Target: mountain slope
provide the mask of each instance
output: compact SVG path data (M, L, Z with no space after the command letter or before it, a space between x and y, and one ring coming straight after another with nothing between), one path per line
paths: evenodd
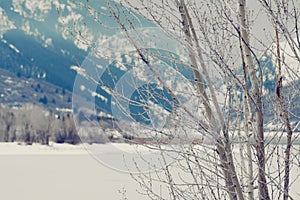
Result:
M114 19L109 16L109 11L104 1L91 0L88 4L69 0L8 0L4 1L0 1L0 67L23 76L33 78L40 78L71 91L76 73L69 68L73 65L80 65L89 51L89 45L95 44L100 38L106 37L116 33L120 30L112 27L119 27ZM91 8L99 11L98 18L102 21L97 23L94 19L95 17L91 12ZM147 26L152 24L144 20L140 19L143 24Z
M12 73L6 70L0 69L0 103L9 105L14 106L18 106L24 103L40 104L54 111L58 111L67 109L71 109L71 100L72 94L68 91L64 89L42 80L40 80L29 78L19 77Z

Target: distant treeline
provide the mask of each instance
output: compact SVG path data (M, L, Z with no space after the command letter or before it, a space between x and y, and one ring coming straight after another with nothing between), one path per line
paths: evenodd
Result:
M76 131L76 129L72 114L66 113L56 114L50 111L39 105L25 104L20 107L9 107L4 105L0 105L0 142L23 142L27 144L38 143L48 145L50 141L58 143L65 143L76 144L80 142L80 139Z

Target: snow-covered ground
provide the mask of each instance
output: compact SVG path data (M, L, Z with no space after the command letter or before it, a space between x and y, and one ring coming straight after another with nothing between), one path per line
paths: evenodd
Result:
M135 192L138 186L131 178L128 174L118 172L111 169L100 164L87 153L82 146L75 146L63 144L54 144L50 147L35 144L31 146L18 145L17 143L0 143L0 187L1 189L0 198L10 200L81 200L85 199L90 200L113 200L122 199L122 195L119 191L125 189L128 199L144 199Z
M69 155L86 155L87 153L82 145L60 144L56 143L52 143L51 142L49 146L33 143L32 145L25 145L24 143L20 143L14 142L16 143L0 143L0 155L60 155L64 154Z
M146 199L137 192L139 185L133 180L129 174L118 172L98 162L89 154L84 145L78 145L58 144L54 143L49 146L44 146L37 144L29 146L16 143L0 143L0 186L1 190L0 199L19 200L80 200L84 199L91 200L98 200L102 199L109 200L125 199L122 193L126 194L127 199L134 200ZM97 149L102 151L113 159L113 155L120 153L115 147L120 150L128 151L132 150L132 146L125 144L105 144L103 145L98 145ZM295 198L300 197L298 190L300 185L300 180L298 179L293 186L291 193ZM300 176L300 166L292 169L292 177ZM300 146L296 146L293 150L300 152ZM239 149L235 149L236 153Z

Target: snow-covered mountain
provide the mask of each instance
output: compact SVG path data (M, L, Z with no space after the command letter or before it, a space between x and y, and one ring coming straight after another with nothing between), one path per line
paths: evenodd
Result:
M80 65L88 53L89 49L89 45L101 38L114 34L118 30L113 28L117 26L112 17L108 16L108 10L105 5L105 1L97 1L93 0L87 5L79 1L67 0L6 0L0 2L0 68L3 68L22 76L43 79L71 91L76 73L69 67L73 65ZM92 18L96 17L91 13L91 9L97 10L102 13L97 15L101 21L97 22Z
M6 69L20 77L42 79L67 90L72 91L76 73L71 66L79 66L90 52L90 44L96 44L99 39L108 37L113 35L119 31L118 26L114 19L110 17L109 10L104 1L94 0L89 0L87 5L84 1L66 0L6 0L0 2L0 68ZM266 56L260 61L263 66L263 71L264 89L269 96L274 91L275 85L275 66L276 59ZM122 76L126 72L116 66L112 65L110 70L103 73L102 77L105 82L105 86L114 86L114 82ZM95 101L102 111L111 112L111 98L109 93L102 88L98 87L96 92L100 93L99 98L95 97ZM137 106L131 106L132 114L140 117L148 117L145 115L139 115L139 113L145 113L145 109ZM166 94L167 100L158 99L160 103L165 105L165 110L170 110L170 98ZM143 26L154 26L149 22L137 17ZM224 88L226 91L227 86L219 79L217 82L219 88ZM143 98L136 93L129 98ZM295 96L291 103L299 101L299 97ZM267 108L266 115L269 116L272 110ZM162 93L166 91L162 90L156 93ZM112 78L110 73L116 75ZM118 6L115 2L112 6ZM296 113L299 109L296 105ZM148 94L144 94L145 99Z
M1 19L6 21L1 26L4 24L11 25L4 28L2 28L1 36L0 44L1 58L0 67L8 70L22 76L34 78L40 78L70 90L72 87L72 81L76 74L70 70L69 66L75 63L75 58L82 60L85 52L80 49L68 38L63 38L63 33L59 30L61 26L58 26L58 16L55 10L55 6L52 1L50 4L45 1L13 1L1 1L0 6L2 10Z

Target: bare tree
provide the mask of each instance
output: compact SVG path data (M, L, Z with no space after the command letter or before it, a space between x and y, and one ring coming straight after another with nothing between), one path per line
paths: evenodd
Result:
M80 142L80 140L77 133L73 117L72 115L67 113L66 115L65 113L62 119L62 124L63 122L64 131L63 129L65 136L65 142L73 144L76 144Z
M162 169L157 169L149 162L149 168L154 168L154 173L145 173L137 162L135 167L141 174L132 176L141 186L142 191L151 199L219 199L223 198L236 199L272 199L277 198L292 199L289 189L291 185L290 177L295 153L293 149L294 136L292 130L297 127L290 122L290 117L294 116L290 102L298 97L288 98L284 91L290 87L299 94L298 81L300 43L298 30L299 8L294 1L276 1L272 3L259 0L251 4L244 0L222 2L218 1L152 0L125 0L117 2L106 0L106 7L109 12L103 13L90 6L89 2L80 4L90 12L101 25L101 15L106 14L112 17L122 33L106 43L101 43L101 49L93 49L96 59L87 60L88 64L94 66L94 70L76 69L80 76L101 88L96 94L87 85L84 89L103 102L110 102L112 112L120 129L126 134L150 138L150 143L142 142L145 147L158 150L161 154L159 159ZM155 38L173 41L179 45L174 48L179 55L165 51L157 43L156 50L147 39L147 33ZM133 12L152 22L162 30L159 36L148 30L138 29L141 21ZM168 190L168 198L161 193L154 188L154 184L160 184ZM280 128L280 124L286 127L286 146L281 145L284 130ZM111 61L109 65L99 67L97 60L105 59ZM170 152L175 152L177 156L174 162L168 163L166 158L171 157ZM156 122L162 122L165 116L168 120L161 128ZM272 160L277 159L277 168L275 174ZM86 41L79 31L78 40ZM177 78L180 73L188 83ZM275 127L276 134L268 134ZM283 169L285 178L280 178ZM132 87L136 92L128 92ZM112 96L110 100L106 100L108 95ZM267 105L275 111L268 110ZM238 148L239 156L235 155ZM279 122L275 116L280 116Z
M15 114L7 108L2 108L1 111L1 118L2 124L3 136L2 140L5 142L13 142L15 139Z

